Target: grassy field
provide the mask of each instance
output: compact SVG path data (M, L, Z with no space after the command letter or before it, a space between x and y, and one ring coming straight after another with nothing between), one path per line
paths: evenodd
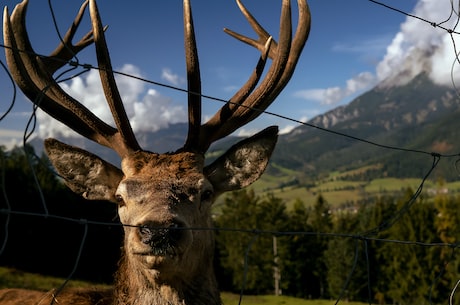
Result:
M5 288L23 288L41 290L46 291L60 286L64 283L65 279L24 272L4 267L0 267L0 289ZM307 300L285 296L271 296L267 295L255 296L243 295L241 304L248 305L258 305L262 304L267 305L332 305L336 302L332 300ZM239 304L240 295L236 294L224 292L221 295L224 305L235 305ZM93 287L104 288L108 287L107 285L97 284L80 281L70 280L67 285L69 287ZM367 303L349 302L340 302L349 305L363 305Z
M266 295L262 296L243 296L241 304L244 305L258 305L262 304L267 305L332 305L336 303L336 300L308 300L297 298L285 296L273 296ZM239 305L239 295L226 293L221 293L222 300L224 305ZM351 302L342 301L338 304L357 305L363 305L369 303Z
M22 288L47 291L54 288L59 287L65 282L66 279L25 272L18 270L4 267L0 267L0 289L5 288ZM96 287L96 286L101 288L108 287L107 285L90 283L88 282L72 280L67 283L68 287Z
M251 186L258 195L263 196L263 194L271 193L284 201L289 209L295 201L300 199L306 206L312 206L320 193L331 207L335 207L357 201L366 198L375 197L385 194L391 195L410 188L414 191L419 187L422 182L422 178L413 178L401 179L388 177L375 179L367 181L357 180L350 180L351 177L365 171L379 169L375 166L360 169L347 172L334 172L313 184L306 185L302 180L289 186L289 182L296 178L294 172L287 172L283 175L275 177L269 175L265 175ZM427 180L424 184L423 192L433 194L442 189L447 190L449 194L460 194L460 181L440 184L431 180Z

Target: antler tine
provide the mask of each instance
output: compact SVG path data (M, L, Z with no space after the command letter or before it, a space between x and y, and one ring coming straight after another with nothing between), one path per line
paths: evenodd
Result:
M93 34L95 43L100 76L104 93L108 104L112 113L116 126L121 137L119 140L123 151L121 153L122 156L132 151L140 150L140 147L136 139L132 129L116 84L113 72L109 54L104 34L104 31L100 17L95 0L90 0L90 13L93 29Z
M243 15L244 15L253 29L259 36L258 40L253 39L240 34L235 32L228 28L224 28L224 32L237 39L241 41L258 49L262 54L266 52L265 47L266 42L271 38L270 34L263 28L249 11L243 4L240 0L236 0L238 6ZM274 48L269 48L269 57L272 59L276 57L275 50L277 43L274 41L272 41Z
M45 65L41 57L37 56L30 43L25 26L25 15L28 2L29 1L25 0L16 6L10 18L7 7L4 10L4 36L6 60L12 75L18 85L27 97L33 102L50 115L64 123L72 129L84 136L102 144L110 147L110 143L107 139L111 135L115 134L116 130L99 119L87 109L63 91L57 84L51 75L55 72Z
M25 18L28 0L23 0L23 3L17 4L10 17L6 6L4 10L4 31L5 53L8 66L15 81L27 97L35 104L50 115L83 136L100 144L114 149L121 156L127 155L131 148L120 144L125 144L118 130L102 121L84 106L62 90L52 76L55 72L77 53L95 41L92 32L86 34L80 41L73 45L71 41L80 22L84 10L88 4L87 1L82 5L78 14L61 43L48 58L36 55L30 43L25 26Z
M93 43L93 36L92 31L90 31L80 39L80 41L74 44L72 42L75 34L81 22L85 10L89 3L89 0L86 0L81 6L79 11L73 22L66 33L61 42L55 50L47 57L43 57L42 60L45 66L53 73L63 66L76 54L87 46ZM106 30L107 26L103 29Z
M287 84L294 73L295 67L300 57L302 51L308 38L311 22L311 17L309 8L306 2L298 0L299 22L292 42L290 52L286 66L281 77L273 91L271 95L268 99L272 101L277 97Z
M292 29L290 0L283 0L280 25L279 43L274 42L268 33L249 12L239 0L237 0L240 9L254 30L259 36L258 40L252 39L229 30L225 28L225 32L239 40L248 44L260 50L262 55L258 65L265 60L266 55L273 60L268 72L259 86L254 89L253 82L255 78L251 77L242 88L251 88L250 92L242 95L240 91L207 122L202 127L200 138L200 146L206 150L211 143L229 134L254 119L271 104L288 82L292 75L301 52L308 37L310 26L310 14L308 6L305 0L298 0L299 20L295 36L292 40Z
M184 146L184 150L194 150L194 148L199 146L201 118L201 81L199 64L192 14L189 0L184 0L183 6L184 12L184 33L185 51L187 71L188 93L188 106L189 124L187 140Z

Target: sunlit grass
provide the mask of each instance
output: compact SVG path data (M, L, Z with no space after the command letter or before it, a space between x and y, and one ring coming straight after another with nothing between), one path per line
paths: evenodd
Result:
M282 186L293 179L296 175L292 171L280 176L276 176L265 175L250 187L262 198L266 194L270 193L283 200L289 210L295 201L300 200L307 206L313 206L316 202L320 193L332 208L343 206L347 206L351 203L361 202L370 198L379 197L383 195L396 195L410 187L414 192L418 189L422 182L422 178L394 178L390 177L373 179L368 181L354 180L349 180L349 177L357 176L370 170L378 170L380 165L376 165L345 172L334 172L320 180L314 182L314 186L310 181L308 186L301 181L297 184L286 186ZM426 180L423 185L423 192L428 193L430 197L440 191L446 191L452 195L460 193L460 181L445 183L439 183L438 181Z
M262 296L251 296L243 295L241 305L258 305L262 304L267 305L332 305L336 303L336 300L308 300L304 299L285 296L264 295ZM225 292L221 294L223 304L228 305L239 305L239 295L235 294L225 293ZM363 305L369 303L351 302L345 302L345 301L338 304L357 305Z
M45 276L38 274L20 271L15 269L10 268L0 267L0 288L21 288L39 290L47 291L61 286L66 280L62 278L49 276ZM109 285L91 283L83 281L74 280L70 280L66 285L68 287L90 287L107 288Z
M65 279L20 271L10 268L0 267L0 289L5 288L22 288L46 291L59 287L64 283ZM286 296L260 295L262 296L243 295L241 304L246 305L258 305L262 304L267 305L332 305L336 303L332 300L308 300ZM70 280L66 286L67 287L81 287L104 288L110 287L107 285L90 283L82 281ZM223 292L221 295L224 305L236 305L239 303L240 295L232 293ZM346 302L347 305L363 305L366 303Z

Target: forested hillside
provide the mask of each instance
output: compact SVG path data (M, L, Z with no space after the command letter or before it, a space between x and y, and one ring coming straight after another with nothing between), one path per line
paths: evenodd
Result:
M425 155L381 147L382 146L447 154L457 154L460 150L460 137L459 102L456 92L451 88L434 84L425 74L421 74L406 85L382 88L378 86L358 97L346 106L339 107L327 113L315 117L304 126L300 126L285 136L281 136L273 157L272 162L286 168L302 172L306 176L315 178L333 171L344 171L370 165L384 164L386 176L402 178L420 177L422 168L426 165ZM450 166L440 166L435 173L447 180L457 179L457 174L452 172ZM379 176L377 172L374 178Z

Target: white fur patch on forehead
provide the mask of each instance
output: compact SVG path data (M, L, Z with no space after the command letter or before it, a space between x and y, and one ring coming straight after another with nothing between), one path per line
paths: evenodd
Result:
M201 174L196 174L184 179L177 179L174 175L166 177L157 177L149 179L141 178L133 178L133 177L124 179L118 186L117 193L124 196L127 199L139 201L149 200L153 198L159 199L163 197L166 198L174 194L187 194L191 196L201 192L203 190L211 190L213 185Z
M139 176L156 178L157 177L176 177L178 178L187 177L194 174L199 174L203 173L204 159L203 155L186 152L171 154L157 154L144 151L140 151L126 157L122 161L122 169L126 177Z
M152 184L148 181L144 181L131 179L126 179L121 182L118 187L117 192L117 193L125 195L125 196L129 194L130 197L134 197L137 198L142 197L148 195L148 192L145 192L150 188L149 185Z

